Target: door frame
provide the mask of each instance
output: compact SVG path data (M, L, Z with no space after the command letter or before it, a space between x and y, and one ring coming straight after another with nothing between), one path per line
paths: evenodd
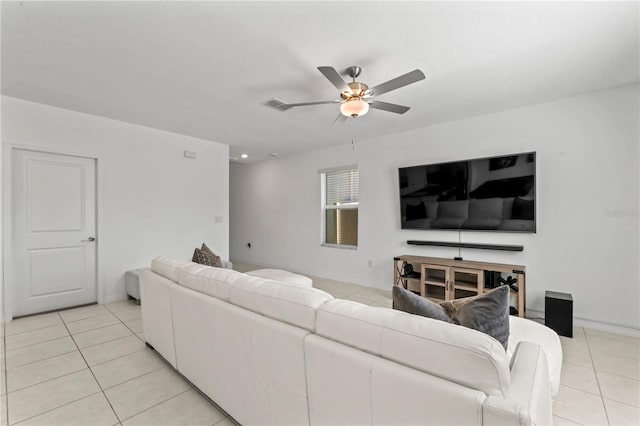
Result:
M54 147L26 144L2 139L2 182L2 228L3 242L2 253L2 285L0 289L3 293L0 299L4 309L4 318L0 318L0 322L13 320L13 308L15 293L14 289L10 284L14 275L13 229L13 166L12 162L14 150L20 150L91 159L95 161L95 182L96 242L96 266L95 271L97 290L97 304L105 304L104 291L104 281L102 275L102 241L103 218L102 203L103 199L101 162L98 155L87 153L72 152Z

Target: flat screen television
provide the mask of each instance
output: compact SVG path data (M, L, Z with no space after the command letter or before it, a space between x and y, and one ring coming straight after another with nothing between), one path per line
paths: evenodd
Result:
M536 152L529 152L494 157L399 168L401 223L401 229L442 230L474 230L508 232L536 232L536 192L535 188L536 176Z

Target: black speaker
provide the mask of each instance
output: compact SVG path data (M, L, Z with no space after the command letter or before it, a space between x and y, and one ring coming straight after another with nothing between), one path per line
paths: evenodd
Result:
M573 334L573 301L572 294L549 291L545 291L545 325L549 327L560 335L572 338Z

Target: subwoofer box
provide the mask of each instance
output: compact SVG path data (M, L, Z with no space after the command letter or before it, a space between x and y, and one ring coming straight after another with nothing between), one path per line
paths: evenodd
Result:
M573 301L572 294L549 291L545 291L545 325L553 330L560 335L572 338L573 334Z

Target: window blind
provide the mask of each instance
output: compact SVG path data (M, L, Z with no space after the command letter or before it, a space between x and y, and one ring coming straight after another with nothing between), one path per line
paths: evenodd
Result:
M345 170L330 171L322 174L323 232L323 243L332 245L357 247L359 187L359 176L358 169L343 169Z
M357 203L359 194L359 176L358 169L350 169L330 172L326 173L326 206L334 206L347 203Z

